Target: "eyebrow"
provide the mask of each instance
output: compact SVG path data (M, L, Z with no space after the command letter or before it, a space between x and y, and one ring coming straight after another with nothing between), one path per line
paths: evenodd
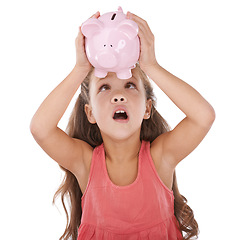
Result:
M137 78L133 75L132 76L132 77L127 80L131 81L132 80L136 82L137 83L141 82L141 79ZM140 81L139 82L139 80L140 80Z
M100 79L98 80L97 80L96 84L97 88L98 88L103 85L110 84L108 80L104 79Z
M110 84L106 83L103 83L97 87L97 91L99 92L102 88L102 87L106 86L111 87Z

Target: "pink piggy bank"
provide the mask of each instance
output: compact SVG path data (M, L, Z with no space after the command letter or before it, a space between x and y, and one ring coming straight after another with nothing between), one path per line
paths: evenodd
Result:
M104 78L108 72L116 72L118 79L127 79L132 76L131 69L137 65L135 65L139 58L140 47L139 46L138 27L136 23L132 20L126 19L126 16L123 12L121 7L119 7L118 11L106 13L101 16L97 19L93 18L88 19L81 27L81 31L85 37L85 44L86 54L90 63L95 67L95 76L100 78Z

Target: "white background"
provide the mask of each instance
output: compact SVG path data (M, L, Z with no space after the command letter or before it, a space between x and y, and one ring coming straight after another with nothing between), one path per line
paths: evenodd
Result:
M65 216L60 204L55 207L51 204L52 198L62 179L62 174L57 164L48 157L34 141L29 130L30 120L39 105L55 86L67 76L75 64L75 48L74 41L81 23L97 11L103 13L116 10L120 4L125 12L129 10L147 20L156 38L156 56L162 66L194 87L212 104L216 112L216 120L211 130L200 146L177 167L177 174L180 191L189 201L200 227L200 239L239 239L239 201L237 197L240 179L239 174L239 124L240 120L239 107L239 87L240 41L239 28L240 18L238 1L184 0L161 1L117 0L88 1L72 0L30 0L0 2L0 104L1 115L0 188L0 216L2 222L0 226L0 239L55 240L61 235L65 228ZM158 98L158 109L173 128L184 116L156 86L155 91ZM65 129L73 105L73 101L60 123L60 127Z

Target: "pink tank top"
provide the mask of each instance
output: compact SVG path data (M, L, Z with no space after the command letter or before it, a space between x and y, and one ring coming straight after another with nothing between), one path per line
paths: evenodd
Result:
M88 184L85 192L82 198L82 220L78 232L78 240L137 240L141 239L160 240L178 240L182 239L182 235L179 229L179 225L174 214L174 199L173 192L168 189L163 183L156 172L154 164L150 154L150 143L143 140L139 154L138 167L138 174L136 179L132 184L125 186L117 186L110 180L106 166L104 146L103 144L95 148L93 152L92 160Z

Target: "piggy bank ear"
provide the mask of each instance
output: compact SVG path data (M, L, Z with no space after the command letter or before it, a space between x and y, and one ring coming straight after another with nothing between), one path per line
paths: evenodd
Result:
M94 34L102 30L103 28L103 23L98 20L99 19L93 18L88 19L86 22L85 22L82 24L81 29L82 32L85 37L89 38L93 36L93 34Z
M119 23L119 24L117 28L120 31L124 33L131 39L135 38L137 36L138 32L138 27L137 23L134 22L134 21L126 19Z

